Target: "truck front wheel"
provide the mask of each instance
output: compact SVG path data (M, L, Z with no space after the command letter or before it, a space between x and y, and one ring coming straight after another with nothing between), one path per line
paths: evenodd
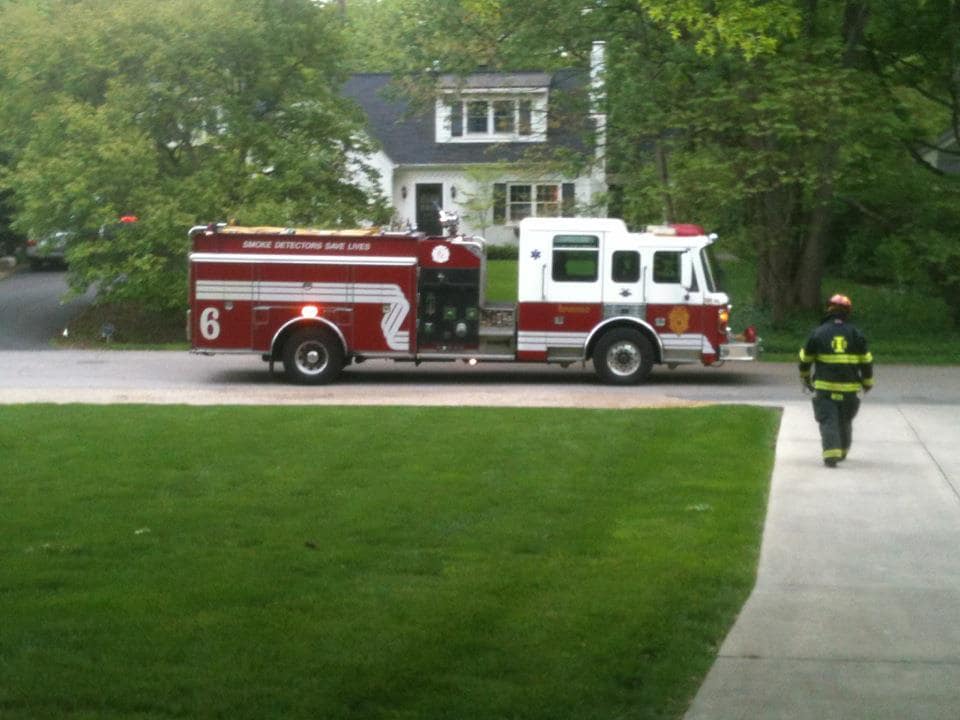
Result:
M638 332L628 328L617 328L607 332L598 342L592 355L595 370L599 377L607 383L625 385L643 382L648 376L652 368L654 357L652 346L648 339Z
M344 353L339 341L328 332L315 328L303 328L296 331L289 337L284 345L282 354L285 376L289 381L300 384L327 384L336 378L344 364Z

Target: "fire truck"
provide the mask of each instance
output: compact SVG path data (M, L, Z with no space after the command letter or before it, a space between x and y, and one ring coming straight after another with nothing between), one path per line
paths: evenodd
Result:
M380 357L419 363L430 361L576 363L591 361L599 378L614 385L644 382L655 363L672 367L687 363L718 365L725 361L755 359L759 348L752 327L735 337L730 330L730 298L718 288L711 248L716 238L694 224L653 227L630 233L622 220L606 218L527 218L519 226L516 302L491 302L484 297L487 278L486 243L480 238L460 235L449 226L444 236L367 229L342 231L214 225L194 227L190 232L188 332L193 353L257 353L271 366L280 361L287 379L298 384L331 383L346 365Z

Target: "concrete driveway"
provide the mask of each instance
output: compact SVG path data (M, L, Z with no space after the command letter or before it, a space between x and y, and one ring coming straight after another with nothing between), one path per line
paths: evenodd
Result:
M867 400L856 422L852 455L835 470L821 465L819 441L808 404L792 402L785 407L779 438L756 587L720 650L716 662L686 716L687 720L823 720L827 719L902 720L956 720L960 715L960 430L956 405L873 405Z

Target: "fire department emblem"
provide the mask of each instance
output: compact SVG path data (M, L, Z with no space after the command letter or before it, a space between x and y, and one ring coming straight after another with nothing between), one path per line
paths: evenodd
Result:
M431 255L433 261L439 264L442 264L448 262L450 258L450 249L444 245L438 245L433 248Z
M689 328L690 319L689 311L683 306L676 306L670 312L668 316L668 326L671 331L676 334L681 335Z

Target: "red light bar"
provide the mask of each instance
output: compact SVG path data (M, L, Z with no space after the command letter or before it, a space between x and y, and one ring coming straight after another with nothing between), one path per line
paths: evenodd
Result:
M705 235L704 227L694 224L673 224L670 226L674 229L676 236L698 236Z

